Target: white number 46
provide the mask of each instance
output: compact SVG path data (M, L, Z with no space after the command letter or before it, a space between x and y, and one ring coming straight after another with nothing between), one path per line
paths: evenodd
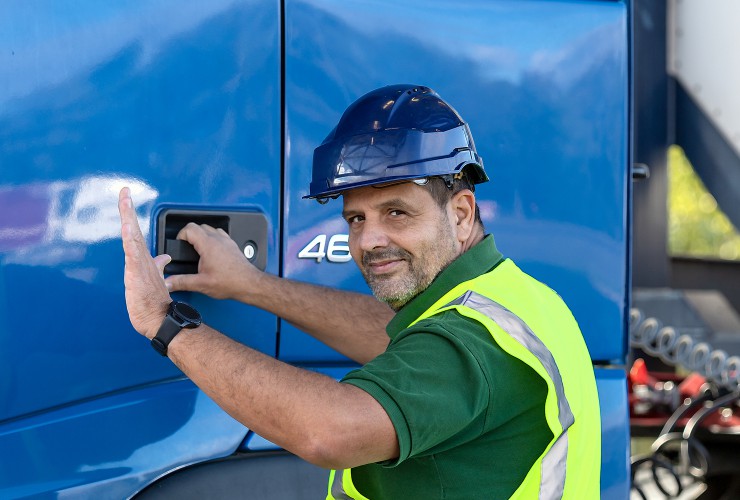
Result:
M329 262L340 263L347 262L351 260L348 243L348 234L335 234L329 239L327 247L327 234L320 234L308 243L298 254L298 258L305 259L314 259L320 263L325 257Z

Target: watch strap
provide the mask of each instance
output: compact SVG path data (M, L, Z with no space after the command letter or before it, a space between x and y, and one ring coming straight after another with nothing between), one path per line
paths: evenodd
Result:
M167 356L168 347L170 343L178 333L182 330L183 326L171 316L170 317L169 310L168 313L165 317L156 335L151 341L151 345L157 352L163 356Z

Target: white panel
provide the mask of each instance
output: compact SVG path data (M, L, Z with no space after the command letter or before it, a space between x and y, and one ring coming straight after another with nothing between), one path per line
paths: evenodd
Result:
M740 0L670 0L668 12L668 72L676 77L740 155L740 56L737 51L740 46Z

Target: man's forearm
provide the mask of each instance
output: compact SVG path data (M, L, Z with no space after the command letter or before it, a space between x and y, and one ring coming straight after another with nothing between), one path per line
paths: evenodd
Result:
M290 280L262 272L257 283L245 290L237 299L271 312L282 318L326 344L352 359L364 364L384 351L388 344L389 340L385 331L385 327L394 314L391 308L371 296Z
M370 396L358 388L337 382L331 378L285 364L242 345L220 334L205 324L196 329L182 331L170 344L168 354L172 361L220 406L235 418L262 436L315 464L333 468L343 468L391 458L398 453L394 430L383 408Z

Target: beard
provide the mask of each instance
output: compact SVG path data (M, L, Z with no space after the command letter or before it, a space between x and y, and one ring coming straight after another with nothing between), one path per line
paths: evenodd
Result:
M445 221L440 220L433 235L415 248L415 254L398 247L390 247L363 253L360 269L366 281L377 299L386 303L393 309L397 311L427 288L441 271L449 265L458 255L455 235L452 228ZM372 271L371 265L376 262L391 260L401 260L401 268L391 273L383 274L377 274Z

